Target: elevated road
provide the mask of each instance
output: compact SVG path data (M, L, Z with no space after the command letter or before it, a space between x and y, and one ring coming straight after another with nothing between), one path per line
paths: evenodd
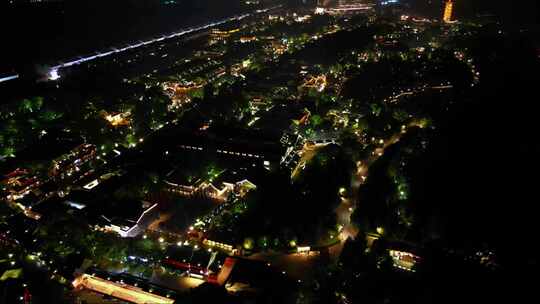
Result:
M172 34L162 36L157 38L135 43L122 48L99 53L95 55L80 58L51 67L48 72L47 78L50 80L56 80L60 78L59 71L60 69L72 66L77 65L97 59L124 52L130 50L171 39L181 37L193 33L211 28L232 22L239 21L246 18L280 8L283 5L279 5L268 8L260 9L253 12L234 16L228 18L198 26L189 28Z

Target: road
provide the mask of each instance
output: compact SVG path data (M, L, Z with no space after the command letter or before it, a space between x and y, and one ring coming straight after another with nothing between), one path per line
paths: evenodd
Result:
M335 210L337 223L343 227L339 235L340 243L334 246L329 249L330 256L334 261L340 256L344 243L349 238L355 239L359 231L351 221L350 217L354 211L355 207L354 202L357 202L358 188L364 183L368 176L369 167L377 160L384 155L385 149L397 143L405 133L406 134L409 128L414 127L424 128L425 126L417 121L412 121L399 133L395 134L390 138L384 141L381 147L377 148L372 155L365 160L357 163L357 171L351 185L352 193L351 198L343 197L340 205Z
M300 160L298 162L297 166L292 170L291 179L295 180L304 169L305 167L312 159L316 155L318 150L323 147L327 146L329 144L308 144L306 143L300 152L301 156Z

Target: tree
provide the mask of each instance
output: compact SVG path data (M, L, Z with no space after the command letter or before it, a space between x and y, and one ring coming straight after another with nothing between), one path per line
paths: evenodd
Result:
M323 121L320 115L312 115L310 119L311 120L311 124L314 126L312 127L316 127L322 124Z
M43 97L36 96L29 99L24 99L20 102L19 107L19 112L24 113L33 113L37 112L42 108L44 101Z
M392 116L395 120L401 123L405 122L409 117L408 113L405 111L401 109L397 109L393 111Z
M254 247L254 243L255 243L253 239L251 238L245 238L243 244L244 249L248 250L252 250Z

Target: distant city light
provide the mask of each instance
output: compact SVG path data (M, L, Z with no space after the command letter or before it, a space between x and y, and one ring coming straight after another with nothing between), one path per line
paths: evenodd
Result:
M385 0L387 1L383 1L382 0L381 5L386 5L399 3L399 1L397 0Z

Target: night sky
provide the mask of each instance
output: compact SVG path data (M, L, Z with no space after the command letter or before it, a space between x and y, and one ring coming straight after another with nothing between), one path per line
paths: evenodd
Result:
M504 22L515 25L538 25L539 16L538 11L538 1L532 0L455 0L457 16L472 16L479 13L491 13L500 16ZM412 7L417 7L423 9L425 9L431 13L438 13L442 7L443 0L405 0L412 4Z
M0 32L7 42L4 50L7 54L0 59L0 72L11 72L17 69L34 69L37 64L46 64L62 58L68 58L107 48L111 46L169 31L190 24L199 24L206 17L232 14L238 10L233 3L240 3L240 0L182 0L182 6L157 8L158 0L117 0L113 1L101 0L65 1L65 7L33 5L14 9L5 7L6 3L0 4ZM457 19L462 19L480 14L497 14L507 26L518 28L539 28L538 0L454 0L456 4L455 15ZM420 14L432 17L441 17L444 0L400 0L404 3L409 3L411 8Z
M462 4L463 7L477 11L491 11L496 14L507 20L516 23L531 23L533 24L538 22L538 1L532 0L510 0L504 1L496 0L498 1L490 0L461 0L466 4Z

